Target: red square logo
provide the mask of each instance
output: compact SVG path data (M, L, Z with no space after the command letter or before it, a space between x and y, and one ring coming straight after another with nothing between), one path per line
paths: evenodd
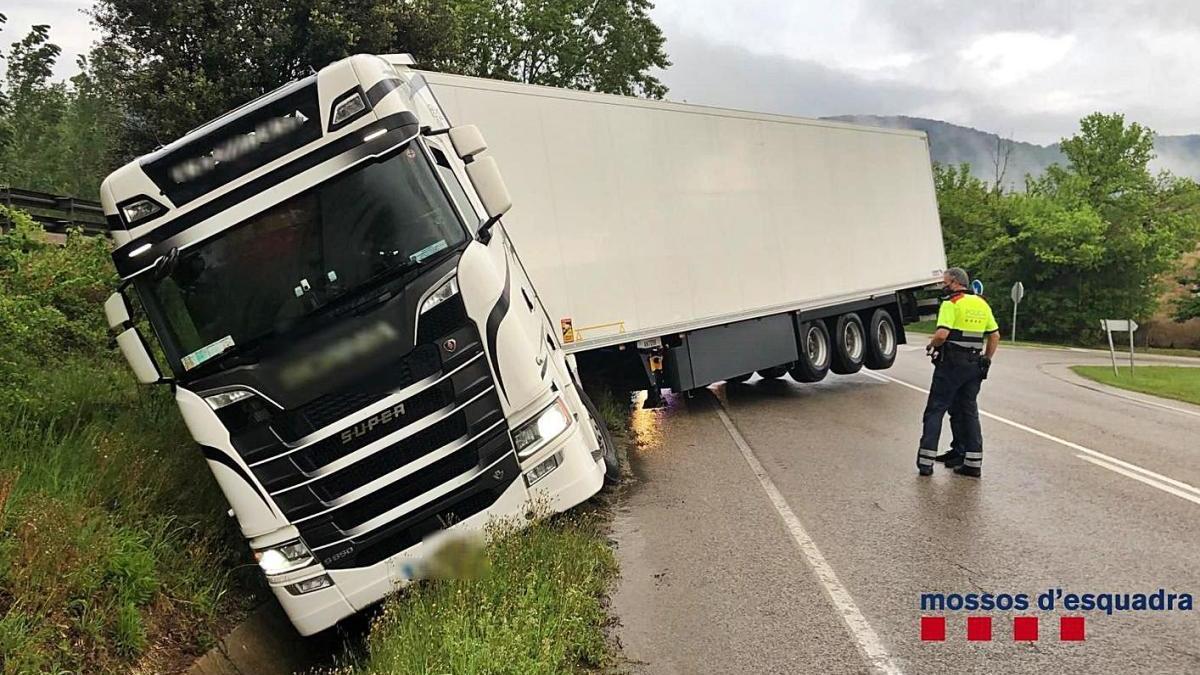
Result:
M1038 641L1038 618L1031 616L1025 616L1023 617L1015 617L1013 621L1013 639L1016 641Z
M992 617L988 616L972 616L967 618L967 639L970 641L992 641Z
M1060 617L1060 641L1085 641L1085 620L1083 616L1071 617Z
M922 641L945 641L945 617L921 617L920 624L920 637Z

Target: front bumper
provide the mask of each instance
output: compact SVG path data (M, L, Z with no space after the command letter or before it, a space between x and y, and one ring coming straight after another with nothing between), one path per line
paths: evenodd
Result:
M366 567L343 569L326 569L319 564L272 584L272 589L288 617L301 635L312 635L332 626L340 620L375 604L413 579L413 571L421 568L421 561L429 554L427 541L419 541L411 546L375 564ZM585 426L576 423L560 438L521 466L522 476L513 479L491 506L453 525L451 529L458 533L483 532L489 522L506 520L521 525L528 523L527 515L534 509L546 509L552 512L561 512L580 504L598 492L603 485L604 461L593 461L587 435L583 433ZM562 461L556 469L528 489L523 474L547 457L561 452ZM301 595L292 595L285 586L322 573L330 575L333 586ZM503 463L503 459L487 467L486 472L492 472Z

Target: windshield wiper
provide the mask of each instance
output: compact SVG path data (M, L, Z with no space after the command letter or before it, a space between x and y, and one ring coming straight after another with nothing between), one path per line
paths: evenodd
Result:
M333 299L308 315L312 317L331 318L355 312L368 305L383 301L383 297L393 290L389 284L405 276L422 265L423 263L410 260L389 268L365 280L355 288Z

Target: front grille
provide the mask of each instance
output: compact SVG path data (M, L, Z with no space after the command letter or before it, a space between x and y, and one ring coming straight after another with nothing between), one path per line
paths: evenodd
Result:
M430 534L446 528L471 517L494 504L503 490L483 490L443 507L430 516L408 528L402 529L372 546L365 547L358 551L354 561L357 566L364 566L375 564L416 544Z
M353 528L383 513L425 493L477 467L479 460L479 452L476 444L472 444L394 484L353 502L349 505L334 512L333 521L340 529L347 530Z
M355 382L352 386L326 394L292 411L283 413L273 425L280 437L290 443L312 432L329 425L373 403L398 390L439 372L441 363L437 347L432 344L422 344L404 357L390 364L381 366L373 377L365 381Z
M463 413L456 413L447 419L347 467L318 482L313 490L322 500L330 501L395 470L437 449L441 448L465 437L468 431Z
M453 402L453 395L442 386L433 386L403 401L404 409L404 416L399 422L386 426L382 424L350 442L342 442L341 434L335 435L295 453L294 460L301 469L307 472L314 471L387 434L395 432L421 419ZM353 431L357 425L350 427Z
M488 465L487 470L465 485L380 528L328 549L322 562L329 568L349 568L373 565L414 545L430 534L468 519L492 506L520 475L519 466L514 454L510 451L501 459Z

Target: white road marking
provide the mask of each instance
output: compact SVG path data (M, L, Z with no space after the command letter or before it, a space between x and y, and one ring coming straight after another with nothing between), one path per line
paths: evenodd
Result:
M1157 488L1200 505L1200 488L1196 487L1100 452L981 409L980 415L1062 445L1080 453L1079 457L1090 462ZM892 377L875 372L862 373L880 381L895 383L928 395L928 390Z
M1099 459L1077 453L1076 457L1112 471L1126 476L1157 488L1200 505L1200 497L1168 485L1162 484L1153 479L1133 472Z
M763 488L793 539L829 596L835 608L847 626L859 649L875 672L898 675L902 673L863 614L846 588L842 585L834 571L766 472L720 403L716 409L720 419Z

